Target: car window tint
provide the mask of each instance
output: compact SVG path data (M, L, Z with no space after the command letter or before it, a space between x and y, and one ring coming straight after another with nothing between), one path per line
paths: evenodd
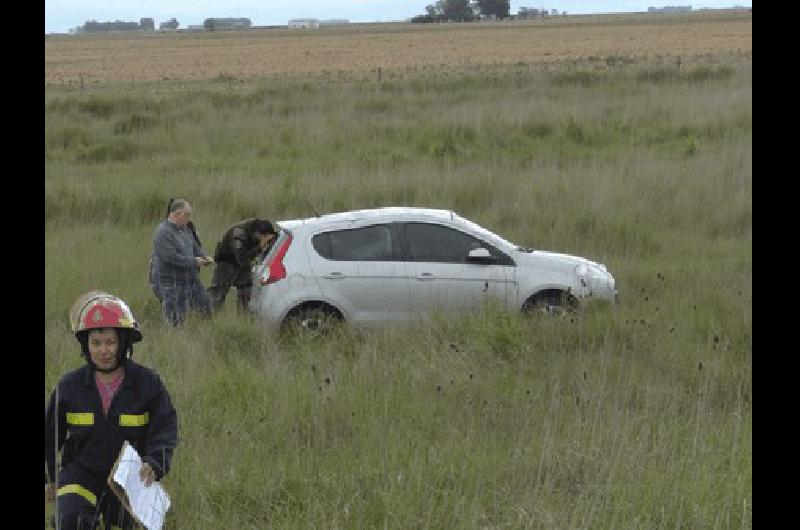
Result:
M316 252L322 257L327 259L331 259L331 253L330 240L329 233L316 234L312 239L312 244Z
M377 225L368 227L330 232L316 235L312 238L312 243L316 251L323 257L331 260L352 261L393 261L393 247L390 227L383 225Z
M409 223L406 227L406 237L410 261L428 262L465 263L469 251L478 248L486 248L497 260L495 265L513 265L511 258L490 244L463 232L447 227L439 225L422 223Z
M466 256L470 250L484 246L480 241L462 232L443 226L421 223L408 223L406 230L409 256L412 261L462 263L466 262Z

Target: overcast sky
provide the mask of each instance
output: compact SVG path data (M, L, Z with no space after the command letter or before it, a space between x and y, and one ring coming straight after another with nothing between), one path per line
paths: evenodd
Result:
M82 25L88 20L103 22L117 20L138 22L140 18L149 17L154 19L156 25L173 17L177 19L181 27L202 23L206 17L249 17L254 25L281 25L293 18L346 19L352 22L394 21L405 20L425 12L425 6L434 0L148 0L45 0L45 33L55 32L65 33L71 28ZM592 1L552 0L511 0L511 14L518 12L520 6L560 10L576 14L646 11L648 7L662 7L668 5L691 5L693 9L707 8L724 8L736 5L752 7L752 0L701 0L697 3L686 0L667 2L655 0L596 0Z

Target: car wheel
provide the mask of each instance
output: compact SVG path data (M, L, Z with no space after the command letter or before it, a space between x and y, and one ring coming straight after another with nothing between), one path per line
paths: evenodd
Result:
M562 291L544 291L531 296L523 305L522 312L526 314L539 314L562 317L577 310L577 302L574 297L569 294Z
M324 305L307 305L296 308L289 313L284 321L283 327L283 331L306 336L320 336L329 334L339 328L343 320L342 315L334 308Z

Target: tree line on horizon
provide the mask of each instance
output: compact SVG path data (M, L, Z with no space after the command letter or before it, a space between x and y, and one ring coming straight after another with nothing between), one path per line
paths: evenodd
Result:
M138 23L131 21L124 21L118 20L106 22L99 22L95 20L88 20L81 26L75 28L75 33L93 33L119 31L155 31L155 25L154 19L149 17L142 17ZM179 25L177 19L171 18L170 20L163 22L159 25L159 29L177 29Z
M424 14L412 17L411 23L450 22L463 22L477 20L484 18L506 19L510 17L510 0L436 0L431 4L426 5ZM112 22L99 22L95 20L86 21L84 25L75 28L75 33L92 33L118 31L153 31L155 27L153 18L140 18L140 23L116 20ZM173 18L168 21L161 23L159 29L164 30L177 29L179 25L177 19ZM204 23L203 28L209 30L214 30L213 19L207 19ZM529 12L526 8L520 8L520 15L525 17ZM537 15L539 10L532 10Z
M412 23L457 21L462 22L476 20L483 18L492 18L501 19L510 17L510 0L437 0L432 4L428 4L425 8L426 14L416 16L411 19Z

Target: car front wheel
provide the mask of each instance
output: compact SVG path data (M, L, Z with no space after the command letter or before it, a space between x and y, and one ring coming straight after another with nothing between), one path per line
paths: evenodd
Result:
M565 316L566 314L574 312L577 308L577 301L571 294L561 291L543 291L532 296L522 305L522 312L526 314L540 314L556 316Z

